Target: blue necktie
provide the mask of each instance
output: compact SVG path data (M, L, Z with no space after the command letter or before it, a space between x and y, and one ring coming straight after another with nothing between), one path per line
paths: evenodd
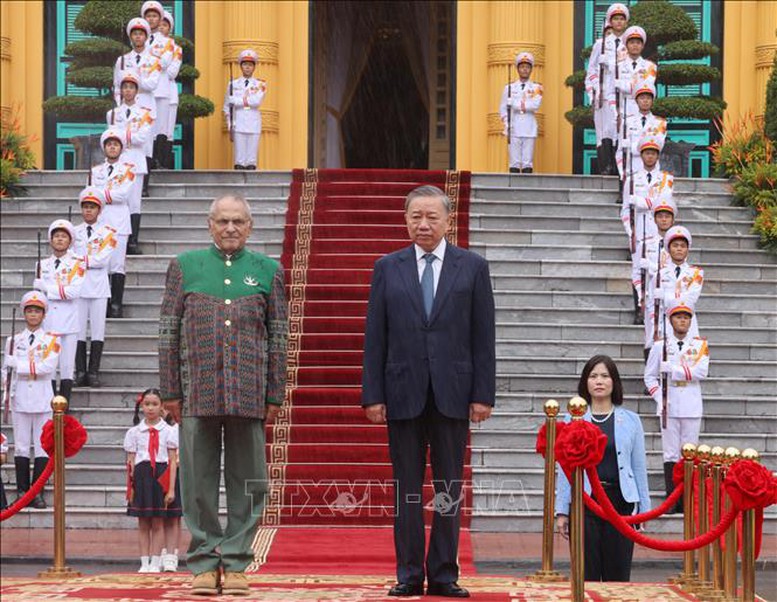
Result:
M422 256L426 260L426 265L422 274L421 281L421 285L423 296L425 312L428 320L431 313L434 299L434 274L432 264L436 257L432 253L428 253Z

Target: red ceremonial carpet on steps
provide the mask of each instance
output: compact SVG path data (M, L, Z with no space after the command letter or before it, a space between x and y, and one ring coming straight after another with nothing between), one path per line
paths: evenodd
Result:
M404 199L408 192L420 185L431 184L443 189L453 202L454 213L447 240L464 248L468 247L470 172L406 170L294 170L287 211L282 260L286 273L289 314L288 380L284 410L274 424L268 427L268 468L272 484L263 523L269 530L257 537L269 540L255 546L262 563L286 565L284 549L293 559L295 546L309 542L308 553L317 556L321 547L356 544L348 553L373 558L375 568L393 570L393 542L390 529L374 530L393 525L394 496L385 425L369 424L360 405L363 333L373 264L380 257L410 244L404 220ZM467 485L462 524L468 527L472 492ZM424 499L427 515L431 514L432 491L428 473ZM471 560L469 538L462 537L462 559ZM468 452L464 479L472 480ZM365 543L371 542L370 554L364 555ZM303 527L329 527L312 531ZM353 528L366 529L358 534Z

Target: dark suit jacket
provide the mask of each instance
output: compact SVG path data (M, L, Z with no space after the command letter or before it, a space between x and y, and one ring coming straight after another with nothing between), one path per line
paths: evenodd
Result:
M386 403L388 420L408 419L419 416L425 407L430 379L438 410L450 418L469 419L469 403L478 402L493 405L495 401L495 316L493 295L487 261L478 255L448 243L430 318L425 318L414 245L387 255L376 261L372 280L365 334L362 391L362 406Z

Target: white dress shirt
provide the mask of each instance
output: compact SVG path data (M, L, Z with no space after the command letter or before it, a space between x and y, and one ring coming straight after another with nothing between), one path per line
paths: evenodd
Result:
M447 242L445 238L443 238L436 248L431 252L437 259L432 262L432 266L434 279L434 293L436 294L442 268ZM420 282L425 268L427 264L426 260L424 256L427 252L423 250L420 246L414 244L416 254L419 279Z

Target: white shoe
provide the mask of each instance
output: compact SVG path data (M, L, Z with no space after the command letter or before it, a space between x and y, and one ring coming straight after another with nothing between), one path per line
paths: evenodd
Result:
M147 573L161 573L161 561L160 556L152 556L150 562Z
M138 573L148 573L150 568L149 561L149 557L145 556L141 558L141 565L139 569L138 568Z
M161 564L163 572L177 572L177 557L173 554L163 554L161 558Z

